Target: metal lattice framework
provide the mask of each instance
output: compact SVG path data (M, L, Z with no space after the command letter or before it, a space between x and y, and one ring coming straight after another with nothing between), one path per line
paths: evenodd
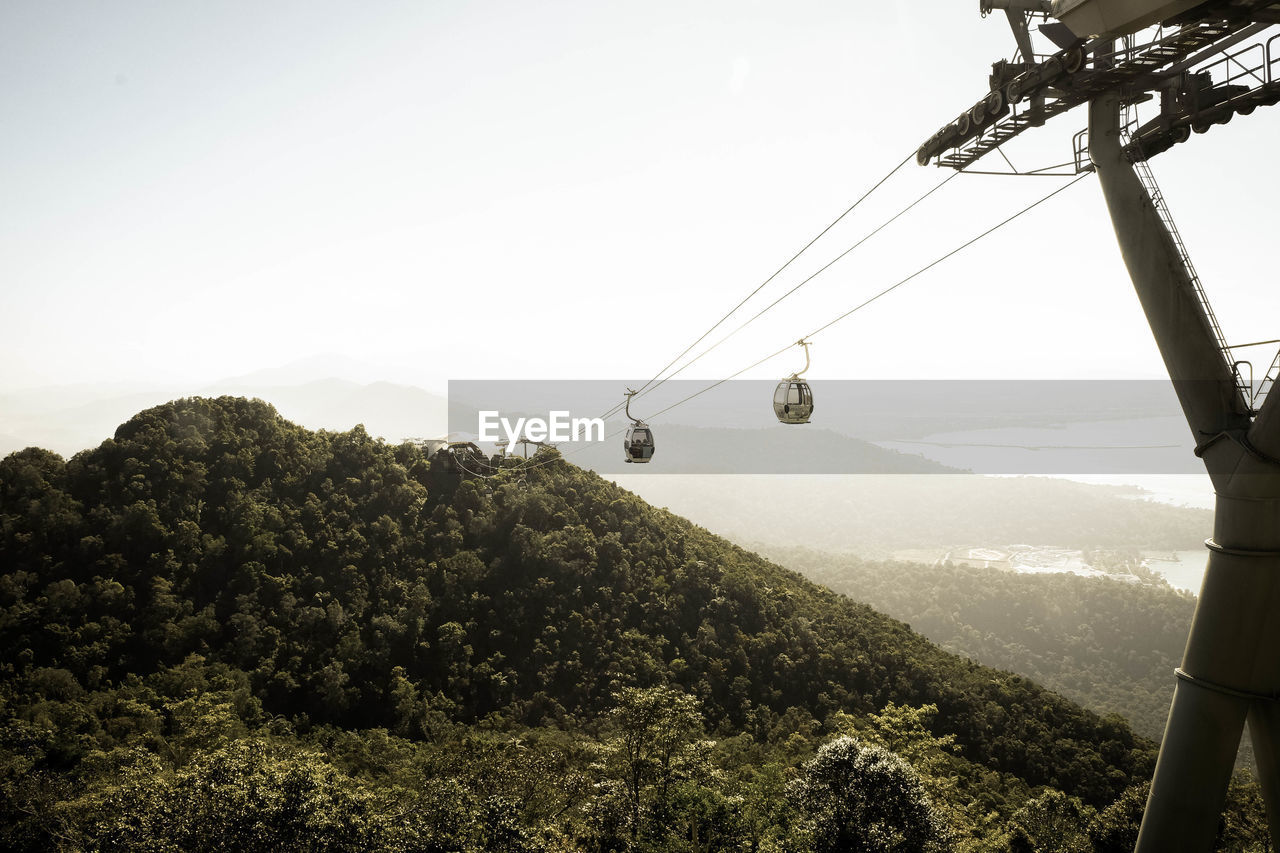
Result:
M1270 33L1280 21L1280 1L1264 0L1213 0L1137 34L1080 38L1060 23L1051 22L1048 11L1027 11L1019 0L981 0L984 14L1000 4L1009 16L1019 48L1014 58L993 63L988 93L918 147L917 162L968 171L978 160L1028 130L1110 92L1118 94L1127 119L1123 126L1125 159L1138 166L1139 175L1174 242L1179 257L1223 355L1232 366L1237 386L1251 414L1255 413L1280 376L1280 352L1256 382L1250 362L1235 359L1161 193L1145 162L1170 148L1231 119L1280 102L1280 33ZM1085 130L1075 134L1071 166L1077 172L1092 171ZM1039 30L1059 50L1045 54L1035 53L1028 25L1042 20ZM1137 112L1148 104L1158 108L1154 117L1140 122ZM1022 174L1046 174L1059 167L1047 167Z
M1276 37L1229 55L1224 51L1280 22L1280 3L1269 0L1241 0L1197 6L1190 20L1169 22L1137 36L1127 36L1119 47L1113 38L1079 38L1069 34L1061 24L1050 24L1045 13L1037 13L1046 23L1040 28L1065 45L1052 54L1019 55L993 64L988 93L929 138L917 151L917 161L962 169L1017 136L1106 92L1119 92L1127 105L1149 100L1157 93L1161 98L1161 117L1135 135L1134 159L1145 159L1188 137L1192 129L1201 131L1230 119L1235 113L1247 114L1259 105L1280 103L1280 47Z

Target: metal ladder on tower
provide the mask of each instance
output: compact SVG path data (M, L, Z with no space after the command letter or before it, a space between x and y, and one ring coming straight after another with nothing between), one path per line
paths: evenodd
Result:
M1251 413L1256 413L1264 387L1274 384L1276 371L1280 371L1280 352L1264 379L1261 387L1255 389L1251 373L1247 376L1239 369L1240 365L1249 363L1235 360L1201 282L1159 187L1145 159L1133 162L1136 173L1147 192L1159 218L1170 236L1199 303L1210 325L1215 341L1227 362L1231 366L1236 385Z
M1252 407L1255 413L1260 409L1265 398L1280 376L1280 350L1276 355L1253 396Z

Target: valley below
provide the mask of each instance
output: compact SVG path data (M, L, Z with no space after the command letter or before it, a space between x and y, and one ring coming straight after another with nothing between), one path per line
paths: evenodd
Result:
M314 432L287 421L264 402L226 397L181 399L139 412L96 447L68 457L30 447L0 459L0 845L9 850L792 850L847 849L996 851L1125 849L1136 831L1162 720L1156 702L1195 600L1152 577L1134 583L1065 573L1024 574L957 558L959 541L1061 541L1061 547L1021 550L1018 564L1083 555L1116 575L1141 548L1184 548L1203 512L1132 501L1096 487L1012 478L996 484L929 474L913 499L905 483L703 479L669 497L702 501L688 520L546 450L480 477L413 444L381 442L362 429ZM1244 772L1233 781L1220 849L1249 851L1266 845L1257 784ZM833 518L884 520L908 503L937 520L916 530L915 546L953 551L953 559L908 564L888 557L913 539L908 524L833 524ZM710 532L699 519L746 507L731 529L756 534L746 548ZM865 534L869 557L811 547Z

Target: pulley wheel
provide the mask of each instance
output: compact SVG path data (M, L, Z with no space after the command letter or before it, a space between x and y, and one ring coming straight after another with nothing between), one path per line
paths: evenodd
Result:
M1082 47L1078 46L1069 50L1063 55L1062 66L1066 73L1073 74L1080 70L1083 67L1085 55Z

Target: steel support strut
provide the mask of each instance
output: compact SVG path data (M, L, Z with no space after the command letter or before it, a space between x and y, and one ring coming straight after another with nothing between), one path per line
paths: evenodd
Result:
M1255 420L1250 415L1177 248L1135 171L1122 152L1118 96L1109 93L1090 102L1089 146L1124 260L1216 490L1215 526L1206 573L1181 666L1136 850L1140 853L1211 851L1244 724L1250 725L1273 838L1280 838L1280 657L1280 445L1280 394L1266 401Z

